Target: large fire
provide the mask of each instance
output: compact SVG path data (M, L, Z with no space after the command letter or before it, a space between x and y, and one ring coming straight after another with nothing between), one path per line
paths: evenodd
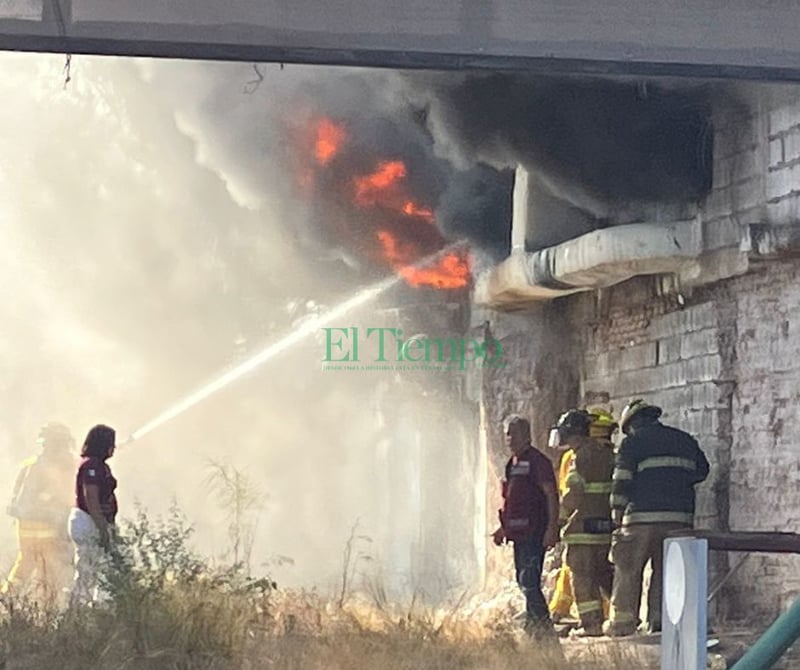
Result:
M343 126L339 125L329 119L325 118L318 123L316 130L316 138L314 146L315 157L320 166L327 166L336 155L347 138L347 133Z
M402 213L408 216L417 217L431 224L435 223L434 215L432 210L418 205L405 194L404 181L407 175L406 165L400 160L382 162L373 173L355 178L355 201L361 207L376 206Z
M413 265L447 247L446 241L436 227L433 209L425 204L418 202L410 192L407 164L398 158L378 161L373 170L364 173L346 176L344 183L338 178L334 180L338 198L349 198L350 205L363 214L368 214L371 228L359 230L352 225L339 227L347 230L354 244L404 278L408 284L417 287L426 286L447 289L467 287L471 277L470 260L466 252L445 252L424 267L418 268ZM322 118L313 122L310 131L305 133L304 146L310 146L312 165L305 162L297 171L299 182L305 193L312 189L317 182L316 176L343 168L336 160L345 152L349 134L345 126L329 118Z
M428 267L416 267L412 264L417 260L417 250L406 242L397 240L389 231L378 231L377 236L383 248L385 258L389 261L391 267L411 285L416 287L423 286L430 286L443 289L452 289L466 286L470 278L470 267L468 259L456 253L446 253L434 264Z

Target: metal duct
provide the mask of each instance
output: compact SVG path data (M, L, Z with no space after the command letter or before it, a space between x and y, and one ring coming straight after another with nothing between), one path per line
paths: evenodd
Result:
M689 220L670 223L649 223L622 225L594 231L563 243L533 253L515 252L492 270L479 276L475 285L474 300L476 304L491 306L503 305L511 307L516 303L528 303L535 300L548 300L582 291L611 286L636 276L671 273L685 273L693 269L703 251L702 228L697 220Z

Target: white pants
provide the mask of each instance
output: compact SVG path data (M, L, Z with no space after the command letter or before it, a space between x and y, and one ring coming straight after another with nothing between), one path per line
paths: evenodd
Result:
M102 599L98 587L98 576L107 559L106 553L100 544L100 533L92 517L87 513L77 508L73 508L69 517L68 526L69 535L74 545L74 577L70 595L70 605L84 605ZM111 534L112 526L108 526Z

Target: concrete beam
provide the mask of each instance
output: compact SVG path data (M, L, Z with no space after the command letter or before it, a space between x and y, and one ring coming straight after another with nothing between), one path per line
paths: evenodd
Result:
M408 68L509 68L548 72L725 77L800 81L800 43L796 38L796 26L800 24L800 2L754 3L749 0L608 0L601 5L585 0L441 0L435 4L418 0L341 0L325 4L314 0L232 0L223 4L212 0L141 0L125 3L102 0L7 0L0 5L0 49L227 60L268 61Z

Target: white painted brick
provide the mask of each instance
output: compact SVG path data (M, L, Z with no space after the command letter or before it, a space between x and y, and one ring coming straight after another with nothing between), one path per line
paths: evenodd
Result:
M704 382L691 385L691 406L697 408L720 408L727 407L730 402L728 395L729 391L725 388L718 385L712 382Z
M788 162L800 159L800 129L795 129L783 137L784 151L784 161Z
M719 330L714 328L687 333L683 337L681 343L681 358L685 359L712 354L716 354L719 350Z
M646 392L654 392L669 386L666 379L663 366L644 370L637 370L621 372L613 382L613 390L615 396L620 397L643 396Z
M693 435L708 434L717 434L720 424L720 412L717 410L706 409L704 410L692 411L687 414L683 422L682 428Z
M661 368L650 368L644 369L622 371L610 380L610 388L613 395L617 397L632 396L634 395L639 396L649 390L662 388L668 385L662 382Z
M764 223L766 219L766 203L762 202L757 206L750 208L746 208L738 209L735 214L736 218L741 225L747 225Z
M702 210L704 217L708 219L725 216L730 216L734 210L731 187L712 190L705 199L702 205Z
M783 137L777 137L769 142L769 166L772 167L784 162L785 158L784 153Z
M618 370L632 370L650 367L656 364L656 342L647 342L642 344L630 347L620 351L617 363Z
M649 328L649 334L654 337L665 337L718 326L718 315L714 302L705 302L690 307L653 318Z
M682 335L675 335L659 340L658 341L658 363L663 364L673 362L679 360L681 352L681 343Z
M706 434L700 433L694 436L697 440L701 448L711 463L719 466L722 457L727 459L727 453L730 449L731 444L730 439L719 437L718 434ZM730 412L726 410L727 413L720 413L719 417L720 425L723 425L729 421L730 417Z
M661 407L664 412L664 417L669 417L669 421L675 420L685 412L690 403L691 393L688 386L680 386L656 391L651 399L653 403Z
M761 178L752 178L732 187L732 202L736 212L740 212L746 210L757 207L763 203L765 199L765 185ZM800 173L796 173L794 178L800 180Z
M736 182L755 176L759 172L760 166L759 155L758 151L754 149L733 156L725 160L731 164L731 181Z
M584 373L587 378L595 378L604 376L609 373L609 352L599 352L585 358L585 366Z
M583 381L583 395L594 395L602 393L610 393L615 379L616 379L616 375L611 376L607 376L587 378Z
M800 108L796 105L787 105L776 108L769 113L769 127L768 131L770 136L786 131L795 126L800 124Z
M596 330L595 345L604 352L607 365L590 364L605 375L582 380L582 387L608 391L617 412L633 396L640 396L663 407L665 423L688 430L697 438L712 464L710 480L698 488L698 523L710 526L720 523L719 490L714 484L726 484L728 465L731 527L741 530L800 530L800 462L797 441L800 425L800 258L761 263L758 271L704 289L705 302L662 315L651 315L655 304L649 293L619 292L612 303L614 335L605 323ZM761 560L755 555L730 582L732 592L737 589L752 599L752 608L773 607L791 579L800 584L794 563ZM781 222L800 221L800 194L770 204L770 220L774 222L781 206ZM658 346L658 365L642 369L632 367L645 361L649 348L640 344L627 355L613 344L624 337ZM718 350L722 337L735 337L735 360L724 361ZM735 324L726 324L725 314L735 315ZM748 565L758 566L747 573Z
M768 200L773 200L789 194L794 190L800 190L800 176L794 167L786 167L768 172L766 179L766 193L765 195Z
M703 238L707 249L711 250L731 246L736 246L742 238L743 231L741 222L730 217L724 217L716 220L703 222Z
M800 370L800 347L796 346L773 347L772 354L772 364L771 369L775 372L781 372L796 371Z
M683 362L686 367L685 376L687 380L694 381L710 381L719 379L722 371L722 360L720 355L708 355L695 357Z
M793 224L800 221L800 196L796 195L791 195L781 199L776 202L771 202L767 204L767 221L772 224Z

